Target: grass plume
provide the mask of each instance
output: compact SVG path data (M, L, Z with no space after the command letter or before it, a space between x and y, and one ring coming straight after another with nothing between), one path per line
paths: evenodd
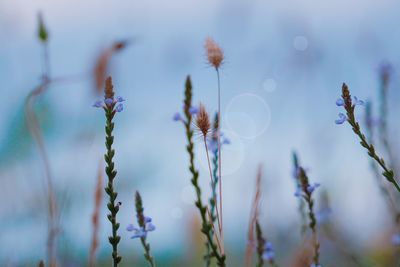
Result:
M92 216L92 237L91 244L89 252L89 264L88 262L89 267L95 267L96 265L96 254L99 244L98 236L100 224L99 219L101 207L103 195L103 168L102 163L100 163L98 172L94 196L94 210Z
M193 138L194 132L192 128L192 122L193 120L191 111L192 103L192 85L190 77L188 76L185 83L185 89L184 106L183 110L185 118L181 120L184 125L186 135L187 143L186 149L189 155L189 170L192 176L191 181L196 193L196 198L195 205L199 211L201 218L202 222L202 226L201 231L205 236L209 245L211 251L210 256L216 258L217 264L221 267L225 266L225 256L222 252L218 247L214 240L213 229L213 225L210 220L209 215L209 211L207 205L203 204L202 198L202 194L201 189L199 183L199 173L195 165L195 158Z

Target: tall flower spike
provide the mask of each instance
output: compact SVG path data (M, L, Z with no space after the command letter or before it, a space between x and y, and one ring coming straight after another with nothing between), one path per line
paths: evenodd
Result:
M219 68L223 62L224 58L224 55L222 50L218 44L211 38L209 38L211 37L207 38L205 43L205 47L207 54L208 63L216 69L220 69Z
M298 174L301 185L302 193L302 197L307 204L309 212L308 211L309 217L309 226L312 232L314 252L313 263L314 264L310 266L320 266L319 256L320 254L320 245L318 240L317 231L317 221L316 216L314 210L314 201L312 197L315 188L319 186L319 184L310 185L308 176L303 168L299 166L299 174Z
M215 243L212 229L213 227L208 218L207 213L208 209L207 205L203 203L201 195L201 188L199 184L199 173L195 165L195 159L193 138L194 132L192 128L192 120L193 118L190 109L192 106L192 85L191 81L190 76L188 76L185 83L185 87L184 110L185 120L182 121L184 125L187 141L186 150L189 155L189 170L191 174L191 182L195 190L196 198L195 205L199 211L201 218L202 223L202 227L201 231L205 236L207 240L207 243L211 251L210 256L215 257L217 262L218 266L222 267L226 267L225 260L226 258L219 245Z
M267 261L272 267L276 267L278 266L275 261L275 253L271 242L268 242L263 236L262 230L258 220L256 220L255 223L255 229L257 241L257 255L258 261L256 266L258 267L262 267L264 265L264 261Z
M301 233L303 236L306 232L307 228L307 217L306 206L304 202L300 197L301 197L301 184L299 174L301 173L299 172L300 164L299 159L297 154L294 150L292 153L293 172L293 176L295 183L296 188L295 195L298 199L299 203L298 204L298 210L300 214L301 220Z
M112 101L112 103L104 105L103 108L105 112L106 120L106 124L105 128L106 134L106 152L104 156L106 164L105 170L108 178L108 182L105 191L109 197L109 201L107 205L110 212L107 217L111 224L112 228L112 234L109 238L109 242L112 246L113 267L117 267L120 262L122 258L118 253L118 244L120 241L120 237L117 232L120 225L117 221L117 214L119 210L120 204L118 201L116 204L116 199L118 194L114 188L114 179L116 178L117 172L114 168L115 164L113 160L114 154L115 156L115 151L112 146L114 141L113 131L114 127L113 119L116 113L115 106L116 102ZM111 77L106 79L105 88L105 100L109 99L113 100L114 94L112 82Z
M357 135L360 140L360 144L367 150L369 156L373 159L380 165L383 170L382 175L386 178L388 182L392 183L395 188L400 192L400 187L397 181L396 182L394 171L387 166L383 158L379 157L375 150L373 144L368 142L366 136L361 132L361 128L358 121L355 118L355 108L359 101L359 100L355 98L355 103L353 104L350 92L347 85L343 82L342 89L342 97L344 104L343 106L346 112L347 117L347 121L352 127L353 132Z
M132 224L127 226L127 231L133 231L134 235L131 237L132 239L136 238L140 238L142 245L144 249L144 256L147 261L151 267L155 267L155 262L153 257L151 254L150 245L147 241L147 233L155 230L155 226L152 224L152 220L150 217L146 217L143 212L144 211L142 199L140 194L137 190L135 196L135 201L136 215L139 228L134 227Z

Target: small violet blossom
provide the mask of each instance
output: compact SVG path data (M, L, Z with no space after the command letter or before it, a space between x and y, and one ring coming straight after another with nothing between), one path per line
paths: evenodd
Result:
M342 98L338 98L336 101L336 105L339 106L344 106L344 100Z
M314 189L317 189L320 185L319 183L315 183L313 184L308 186L307 188L307 192L311 194L312 193L316 190Z
M294 194L295 197L300 197L302 193L302 190L300 184L296 189L295 193Z
M347 119L347 116L345 114L341 113L338 114L339 118L335 120L335 123L339 125L339 124L343 124Z
M214 153L216 153L218 150L218 140L216 138L212 137L211 138L207 138L207 147ZM222 145L227 145L231 144L231 142L228 138L224 137L222 137L223 136L221 132L221 146L222 148Z
M156 228L152 223L152 219L149 217L145 216L144 218L145 222L145 226L143 227L136 227L132 224L129 224L126 229L127 231L132 232L133 232L133 235L131 237L131 239L140 238L144 238L146 237L148 232L154 231Z
M273 243L267 242L265 245L265 246L262 256L264 260L266 260L270 261L274 260L275 254L272 244Z
M395 246L400 246L400 234L398 233L397 233L392 236L392 240L390 241L392 241L392 245Z
M189 112L191 115L195 115L199 112L199 108L194 106L193 106L189 108Z
M178 112L176 112L173 116L173 121L183 121L183 120L180 113Z
M178 112L176 112L173 116L173 118L172 116L173 121L180 121L184 122L184 120L180 113ZM197 114L199 110L198 107L195 107L193 106L189 108L189 112L191 115L195 115Z
M126 100L119 96L114 99L115 98L107 98L102 101L100 100L96 101L92 106L98 108L104 108L113 104L115 104L119 103L116 107L115 111L120 112L123 110L123 106L122 102L123 102Z
M343 124L347 119L347 116L345 114L341 113L338 114L339 118L335 120L335 123L339 125L339 124ZM355 95L353 98L353 104L354 106L361 105L361 106L365 105L365 101L358 99ZM338 98L336 101L336 105L339 106L344 106L345 104L343 99L342 98Z

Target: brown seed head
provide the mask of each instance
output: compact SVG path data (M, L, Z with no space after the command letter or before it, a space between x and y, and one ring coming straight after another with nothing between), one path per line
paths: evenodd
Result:
M196 122L197 126L202 133L204 137L207 136L211 126L210 123L209 116L203 104L200 103L199 107L199 111L196 118Z
M205 47L207 55L208 62L214 67L217 69L219 68L223 61L224 57L224 55L222 50L216 42L211 38L207 38L205 43Z
M342 97L344 101L344 106L346 109L350 109L352 106L352 102L350 92L347 85L344 83L343 82L342 89Z
M113 88L112 79L110 75L106 80L105 83L105 99L110 98L112 99L114 96L114 92Z
M299 167L298 171L298 175L301 185L303 189L303 191L307 191L307 187L309 186L309 181L307 175L305 171L302 167Z

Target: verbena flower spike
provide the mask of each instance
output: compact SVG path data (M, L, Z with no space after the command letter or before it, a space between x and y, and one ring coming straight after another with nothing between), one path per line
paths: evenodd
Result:
M152 223L152 218L145 216L143 212L144 211L142 199L140 193L136 190L135 198L135 202L137 222L139 226L137 228L132 224L127 226L126 230L133 233L131 239L140 238L142 245L144 249L144 256L147 261L151 267L156 267L155 262L150 250L150 245L147 241L147 233L155 230L156 228Z
M320 245L318 240L317 229L317 221L314 209L314 205L313 194L316 188L320 186L318 183L310 184L309 179L305 171L302 167L298 167L298 175L301 185L301 192L299 196L307 203L309 212L308 211L309 219L309 226L312 232L313 245L314 249L313 264L311 264L311 267L317 266L321 267L319 258L320 252Z
M124 100L120 97L114 97L114 91L111 77L107 77L105 84L105 93L103 101L96 101L93 106L98 108L102 107L105 112L106 120L105 133L106 131L106 152L104 156L106 164L105 170L108 178L108 183L105 191L109 197L109 201L107 205L110 212L107 216L108 220L111 222L112 228L112 234L109 238L109 242L112 246L113 267L116 267L120 263L122 258L118 253L118 244L120 241L120 237L117 233L120 225L117 221L117 215L121 202L115 202L118 194L114 188L114 180L116 177L117 172L114 168L113 158L115 154L115 151L112 147L114 140L113 132L114 126L113 120L116 113L122 111L122 103Z
M257 242L257 263L256 267L261 267L264 265L264 261L268 262L271 266L276 267L278 266L275 261L275 252L273 248L272 243L267 241L263 236L262 230L261 228L258 220L257 219L255 223L255 227Z
M300 166L299 159L297 154L294 150L292 153L293 170L293 174L292 175L295 182L296 189L295 194L296 197L300 196L301 188L301 182L299 176L299 168ZM301 232L302 236L306 232L307 228L307 216L305 203L299 197L298 209L300 214L301 222Z
M187 141L187 145L186 148L189 155L189 170L192 176L191 181L196 193L196 198L195 205L198 209L201 217L202 222L202 226L201 231L206 237L208 245L211 251L210 253L210 257L215 257L219 267L225 266L225 256L221 248L221 244L216 239L217 245L214 240L213 227L207 205L203 204L201 194L201 190L198 179L199 179L199 173L195 165L194 145L193 140L194 131L192 128L193 115L192 102L192 86L191 81L189 75L186 80L185 87L185 94L183 111L184 115L184 119L180 116L175 115L173 120L182 122L185 128Z
M344 101L339 101L338 106L343 106L346 112L346 119L342 123L346 121L351 125L354 133L358 136L360 140L360 144L368 150L368 155L376 161L380 165L383 170L382 174L400 193L400 187L395 179L394 171L387 166L383 158L379 157L376 152L374 146L368 142L365 136L361 131L360 126L358 122L355 118L355 109L356 105L364 104L354 97L354 103L351 97L350 92L347 85L343 82L342 89L342 95L341 99Z

